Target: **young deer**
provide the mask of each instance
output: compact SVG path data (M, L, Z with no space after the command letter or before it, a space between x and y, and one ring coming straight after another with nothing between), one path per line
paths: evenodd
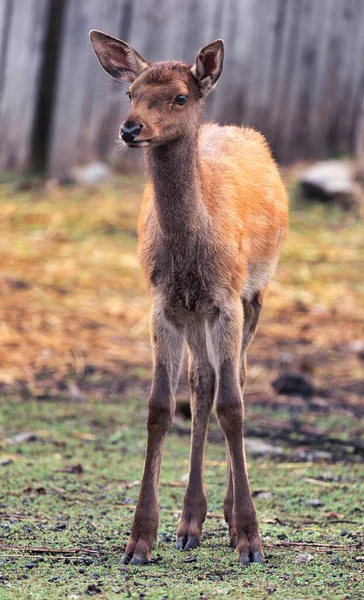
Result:
M147 63L128 43L94 30L89 35L99 61L108 74L117 80L129 82L130 113L121 126L120 137L128 147L145 147L149 180L143 200L139 224L139 259L153 299L151 330L154 365L153 383L149 400L148 433L144 473L130 538L122 562L138 565L149 562L158 527L158 491L164 439L171 425L175 407L175 393L180 371L185 340L189 350L189 381L191 393L192 433L189 475L177 537L177 548L183 551L199 546L207 508L203 479L204 455L209 417L215 398L217 418L225 436L228 471L224 515L229 527L230 545L236 547L241 565L264 561L256 513L249 485L244 453L242 394L246 377L246 353L256 328L266 286L275 269L280 245L287 228L287 195L276 166L263 136L252 129L237 126L201 125L202 101L214 87L222 71L224 51L222 39L201 48L192 67L180 62Z

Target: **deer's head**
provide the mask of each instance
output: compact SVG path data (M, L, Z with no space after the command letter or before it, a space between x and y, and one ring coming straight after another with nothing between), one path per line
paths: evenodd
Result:
M108 74L116 80L130 83L128 93L131 104L130 113L120 127L120 137L129 147L139 147L163 144L189 134L195 130L199 121L201 102L213 88L220 76L223 66L224 48L222 40L216 40L200 50L192 67L180 62L168 62L148 63L127 43L93 29L90 33L91 43L101 65Z

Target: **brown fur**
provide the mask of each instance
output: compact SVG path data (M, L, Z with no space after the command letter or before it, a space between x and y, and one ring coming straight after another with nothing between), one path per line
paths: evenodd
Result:
M228 483L224 504L224 514L229 526L231 545L236 546L241 564L263 560L256 514L251 495L246 469L243 444L243 414L242 393L246 377L246 352L257 325L265 288L274 271L281 243L288 225L287 196L276 166L263 135L249 128L211 124L200 126L202 100L213 87L222 71L223 45L219 40L200 50L193 68L177 62L148 64L125 43L96 32L90 36L101 63L110 74L118 79L131 81L131 111L122 128L138 125L139 133L129 146L145 146L149 179L145 192L139 223L139 258L153 301L151 328L154 363L154 378L149 402L148 437L144 474L130 539L123 560L135 564L148 562L158 528L158 486L164 438L172 422L175 404L175 392L182 360L184 341L188 344L192 423L190 471L177 538L177 547L184 550L196 547L200 542L207 507L203 481L203 462L209 416L215 399L218 420L226 438ZM176 102L179 95L188 96L183 107Z

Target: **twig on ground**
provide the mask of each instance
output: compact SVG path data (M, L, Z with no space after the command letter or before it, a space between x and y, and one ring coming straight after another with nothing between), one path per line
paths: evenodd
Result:
M11 546L0 544L0 551L11 550L28 552L56 554L75 554L79 553L94 554L99 554L99 551L88 548L79 548L79 547L67 549L38 547L23 547Z
M356 545L352 545L346 546L335 544L327 544L308 542L296 542L285 541L281 542L272 543L264 542L264 546L272 548L277 547L292 547L293 550L296 547L305 547L314 548L318 550L325 550L329 549L342 550L354 550L358 549Z
M315 479L308 477L306 477L302 480L304 481L308 483L309 483L323 487L331 488L332 487L348 487L348 484L344 483L334 482L328 482Z

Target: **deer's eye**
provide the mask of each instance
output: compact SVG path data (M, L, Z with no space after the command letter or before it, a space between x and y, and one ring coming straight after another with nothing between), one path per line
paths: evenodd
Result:
M175 99L176 104L180 105L184 105L185 104L187 100L187 96L185 95L177 95Z
M130 91L127 91L126 94L128 97L130 101L131 99L131 95Z

